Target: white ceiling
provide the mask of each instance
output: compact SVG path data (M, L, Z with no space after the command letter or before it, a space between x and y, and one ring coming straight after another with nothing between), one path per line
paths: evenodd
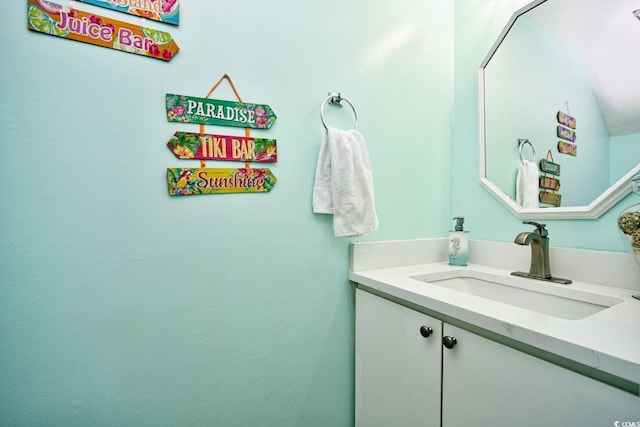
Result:
M633 14L634 10L640 9L640 0L548 0L526 14L557 35L579 52L590 76L604 119L611 135L622 135L640 132L640 20Z

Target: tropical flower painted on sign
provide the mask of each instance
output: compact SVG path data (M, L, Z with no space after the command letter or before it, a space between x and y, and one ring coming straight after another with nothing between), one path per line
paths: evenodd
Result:
M162 9L164 13L168 13L170 12L177 6L178 0L162 0Z
M183 132L176 132L170 140L168 144L171 149L179 158L184 159L193 159L198 149L199 143L195 135L189 133Z
M274 141L270 140L260 139L256 138L253 143L255 143L256 161L261 162L273 162L277 161L277 156L276 145Z
M271 126L275 120L275 116L273 112L269 106L262 106L254 104L247 104L246 108L250 111L253 111L255 118L255 127L260 128L267 128Z
M265 179L265 170L263 169L251 169L253 172L253 176L256 178L261 179Z
M182 145L177 145L173 150L179 158L184 159L189 159L194 158L194 152L192 151L187 147Z
M263 117L257 117L256 120L256 125L260 128L265 128L268 126L269 122L267 118Z

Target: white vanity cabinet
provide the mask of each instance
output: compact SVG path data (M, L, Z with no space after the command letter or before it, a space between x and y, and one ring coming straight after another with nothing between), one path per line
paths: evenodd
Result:
M639 421L640 398L611 386L454 326L445 323L443 334L457 338L457 344L452 350L443 349L443 369L442 398L443 412L442 425L447 427L462 426L511 426L528 427L572 425L579 426L614 426L615 421Z
M373 295L356 288L356 394L355 399L356 411L356 425L361 427L434 426L440 425L442 357L441 359L442 322L436 319Z
M562 425L613 426L616 421L639 421L640 398L629 393L421 313L356 288L356 425L363 427L386 426L442 426L446 427L469 426L558 426ZM430 327L434 332L426 338L419 332L422 326ZM443 341L455 338L455 345L450 349L443 346Z

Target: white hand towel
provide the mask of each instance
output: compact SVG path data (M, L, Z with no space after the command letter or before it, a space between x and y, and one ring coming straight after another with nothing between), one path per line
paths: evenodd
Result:
M328 128L323 140L318 158L313 195L313 213L333 214L334 233L336 237L344 237L361 235L378 229L378 220L375 208L375 201L371 166L364 138L357 130L340 130L332 128Z
M527 160L523 160L518 169L516 180L516 202L524 208L538 208L538 192L539 182L538 184L539 171L536 163Z

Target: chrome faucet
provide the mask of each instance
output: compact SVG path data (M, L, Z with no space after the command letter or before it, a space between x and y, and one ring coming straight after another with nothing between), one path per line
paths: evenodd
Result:
M529 221L523 221L523 224L528 224L536 227L535 231L527 232L522 232L517 235L513 243L520 245L529 245L531 248L531 259L530 270L528 273L522 272L512 272L513 275L541 280L549 281L562 284L571 284L572 280L553 277L551 273L549 258L549 241L548 232L545 227L547 225Z

